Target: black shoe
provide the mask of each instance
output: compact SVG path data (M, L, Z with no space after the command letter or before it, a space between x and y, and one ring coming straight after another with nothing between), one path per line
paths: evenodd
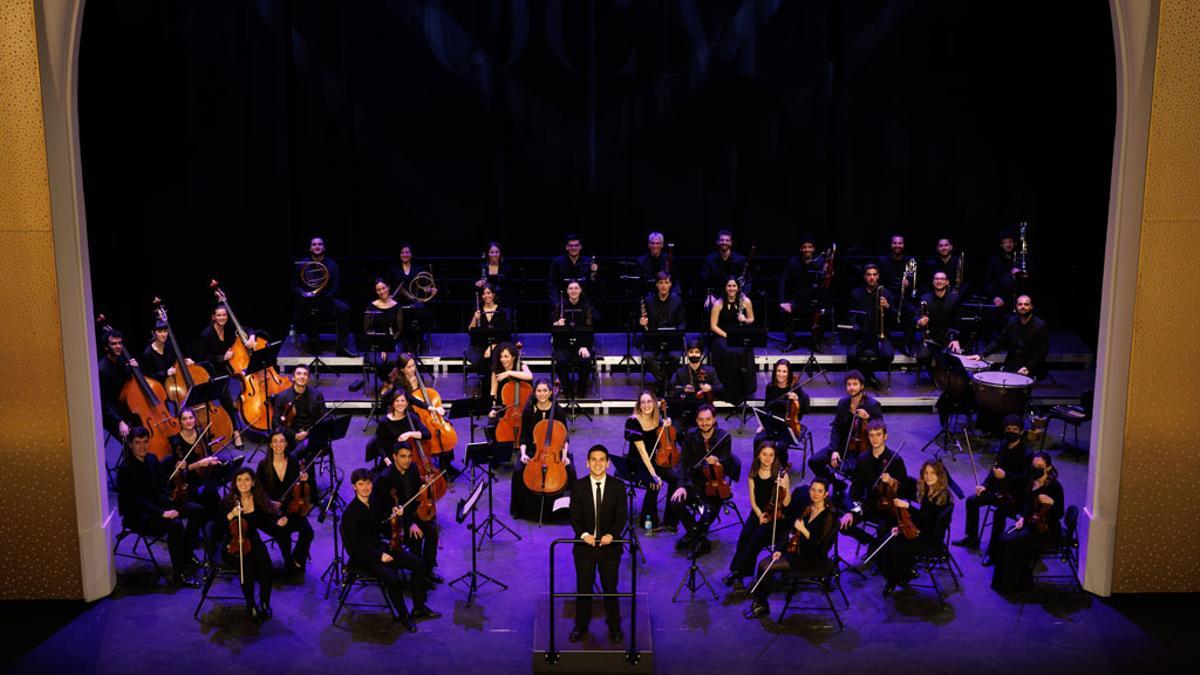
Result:
M402 626L410 633L416 633L418 629L417 630L417 626L411 617L405 616L400 619Z
M781 349L782 352L789 352L793 351L797 349L797 347L794 342L789 341L782 346Z
M353 358L357 358L359 354L345 347L337 348L337 355L340 357Z
M735 582L739 580L739 578L735 572L731 572L722 579L722 583L727 587L732 588Z
M247 603L247 611L250 618L255 624L260 624L266 619L264 619L260 610L254 603Z
M951 542L952 545L962 547L974 549L978 549L980 544L979 540L975 537L970 536L966 536L962 538Z
M747 619L757 619L768 615L769 611L769 607L767 603L762 603L755 601L757 602L752 603L751 607L743 612L743 616Z
M578 643L582 639L583 631L577 627L573 628L569 634L568 638L571 643Z
M356 381L349 385L348 390L351 392L356 392L362 389L365 385L365 380L359 380Z
M884 598L888 597L894 592L896 588L896 584L892 582L888 582L883 588L882 594Z
M270 620L273 616L273 612L268 602L265 601L260 604L259 609L259 613L263 621Z
M442 614L427 607L422 606L416 608L412 611L411 618L415 620L419 619L422 620L429 620L441 618Z
M188 575L180 574L174 575L172 580L174 585L187 588L200 588L201 583Z
M687 549L692 547L695 542L695 537L690 533L685 535L676 542L676 549Z
M610 642L615 643L622 643L624 640L624 635L622 630L618 628L619 629L614 630L610 630L609 634L609 638Z
M984 554L980 564L984 567L991 567L993 564L993 562L989 555Z
M436 584L442 584L446 581L442 576L431 572L428 576L431 583Z
M712 548L711 542L706 538L701 537L697 539L693 545L693 549L692 552L695 557L701 557L711 552Z

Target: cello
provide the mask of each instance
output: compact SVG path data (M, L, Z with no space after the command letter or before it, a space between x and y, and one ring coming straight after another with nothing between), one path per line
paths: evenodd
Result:
M550 413L548 418L537 423L532 434L535 446L535 454L525 466L522 472L522 479L526 487L532 492L544 495L558 494L566 487L568 476L562 457L562 452L567 440L567 430L564 424L555 418L559 384L556 380L554 390L550 399Z
M195 385L208 382L210 377L206 369L196 364L188 364L169 323L167 310L161 299L156 297L153 302L158 319L167 325L168 340L176 360L174 374L168 376L165 385L167 399L173 403L177 410L185 403L189 393ZM192 407L198 424L204 424L206 432L210 429L220 440L210 445L209 452L216 453L233 440L235 431L233 422L224 408L215 401L211 400Z
M122 388L119 397L119 402L127 408L150 434L149 449L160 461L172 453L169 438L179 433L181 427L178 418L169 411L166 405L166 392L160 383L145 376L139 367L133 366L127 351L122 349L121 357L131 375ZM105 342L113 329L105 322L105 315L101 314L96 318Z
M248 333L243 329L219 284L216 280L210 280L210 287L214 292L216 298L225 308L233 325L237 337L231 347L233 354L227 365L231 372L242 380L242 391L239 398L239 407L246 424L252 428L262 431L268 431L272 424L271 397L291 387L291 379L278 373L273 366L260 372L247 375L245 371L250 361L250 350L245 343L250 339ZM257 351L267 347L266 339L257 335L251 349Z
M448 486L444 475L446 471L437 474L420 438L415 438L410 441L414 447L413 462L423 483L428 485L428 490L423 490L420 494L420 501L418 507L418 516L423 520L432 520L436 515L436 501L446 494ZM413 415L411 406L407 415ZM416 428L415 424L411 424L412 428Z
M422 401L426 404L427 408L414 407L418 416L430 430L431 436L428 442L428 454L437 455L453 450L457 443L457 433L452 424L433 409L442 407L442 398L436 389L426 387L421 376L417 374L418 389L413 394L418 394Z
M532 391L532 383L514 378L510 379L501 384L499 393L501 403L503 407L503 413L498 420L495 431L495 438L497 442L515 442L520 438L521 432L522 412ZM515 344L516 354L513 369L520 370L520 355L522 346L520 342Z

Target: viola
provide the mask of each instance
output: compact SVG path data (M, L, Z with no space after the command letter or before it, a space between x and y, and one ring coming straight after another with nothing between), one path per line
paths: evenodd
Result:
M216 299L225 306L237 337L231 347L233 354L227 365L231 373L241 379L243 387L239 399L239 408L247 425L261 431L268 431L272 424L271 397L291 387L291 379L278 373L273 366L262 371L247 375L244 370L249 366L250 352L246 345L249 336L238 320L224 293L216 280L211 280L210 287L214 292ZM257 335L251 349L257 351L267 347L266 340Z
M139 420L139 424L149 431L150 437L149 451L161 460L167 457L171 452L169 437L179 434L181 428L177 417L170 412L166 405L166 393L162 385L156 381L145 376L139 368L131 365L128 352L123 350L121 356L123 362L129 369L131 376L123 386L118 400ZM113 329L106 322L102 313L97 318L105 342Z
M557 407L558 384L557 380L550 401L550 414L548 418L537 423L532 434L535 446L535 453L522 471L522 478L526 487L532 492L545 495L556 494L560 492L566 487L568 476L562 457L562 452L567 440L567 430L564 424L555 418Z
M785 419L792 433L798 438L802 437L803 427L800 422L801 414L801 408L798 396L796 400L789 400ZM790 393L799 388L799 382L800 373L795 373L792 378Z
M184 404L190 391L197 385L208 382L210 378L207 369L195 364L188 364L179 345L169 322L167 310L161 299L156 297L153 302L158 318L167 326L168 340L175 358L175 373L164 382L167 399L174 404L177 410ZM222 440L213 443L209 449L213 452L218 452L234 439L234 423L224 408L215 401L211 400L195 405L192 409L198 423L210 428L215 435ZM203 458L203 449L198 458Z
M672 468L680 462L680 452L677 441L677 431L675 427L660 424L656 444L657 448L654 453L654 461L658 466ZM666 415L667 405L666 400L659 400L660 416Z
M876 486L878 505L879 510L883 512L891 511L902 536L910 540L914 539L919 535L919 531L911 519L911 515L907 507L900 507L895 504L899 484L897 480L890 483L884 483L880 481Z
M230 540L226 547L227 552L232 555L236 555L243 556L250 553L252 542L249 536L249 524L247 519L243 516L239 516L229 521Z
M731 498L732 494L731 487L725 477L723 467L719 461L714 464L707 463L707 458L711 453L710 443L709 439L704 439L705 455L701 460L704 483L704 492L706 497L724 500Z
M286 515L297 515L303 517L307 517L314 507L312 487L310 481L300 480L299 475L287 491L284 498L287 502ZM306 464L301 465L299 474L303 474L306 473L312 462L311 460Z
M425 386L419 373L416 377L419 387L412 393L425 402L427 408L414 407L417 415L426 425L432 437L428 440L428 454L437 455L453 450L457 443L457 433L452 424L441 415L432 409L442 407L442 400L437 390Z
M847 444L843 459L852 455L852 453L857 456L865 455L871 451L871 447L866 430L867 421L856 415L856 409L851 411L852 417L851 425L847 437ZM866 395L863 394L864 403Z
M696 373L697 383L695 395L697 399L701 399L711 404L714 400L714 395L712 391L705 392L701 390L700 385L707 384L707 374L702 367L697 369Z
M787 552L794 555L799 552L800 541L802 536L798 530L793 526L790 530L787 544L785 548ZM800 517L807 526L813 510L813 506L809 505L804 508Z
M779 485L779 481L787 472L787 468L781 468L778 473L776 480L776 489L772 495L772 497L764 507L762 512L768 516L768 522L774 522L782 515L780 511L781 505L786 501L787 495L787 490L781 485Z
M392 552L400 552L404 550L404 542L405 534L402 519L399 517L398 510L401 506L397 489L393 487L390 492L394 507L393 514L389 517L390 533L389 547Z

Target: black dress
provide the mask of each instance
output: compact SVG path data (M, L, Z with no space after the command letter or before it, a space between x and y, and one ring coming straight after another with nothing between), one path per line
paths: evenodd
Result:
M1056 479L1037 487L1031 482L1025 492L1022 516L1024 520L1023 527L1006 534L993 546L992 559L994 568L991 586L996 592L1007 593L1023 590L1032 586L1032 571L1037 550L1056 544L1061 537L1061 520L1065 512L1063 486ZM1045 514L1046 532L1037 532L1033 516L1039 509L1039 499L1040 495L1047 495L1054 501Z
M712 339L712 361L719 377L725 385L725 394L728 401L740 404L754 394L757 382L754 367L754 350L750 347L729 347L726 338L713 334ZM726 333L740 329L743 325L738 320L738 307L728 303L722 298L716 326Z
M751 508L748 512L737 542L729 567L731 573L739 577L750 576L753 572L755 559L758 552L771 543L774 534L777 548L782 548L786 538L786 525L791 522L786 516L790 509L779 502L777 512L772 504L773 494L776 490L776 476L764 478L756 474L751 477L754 503L765 514L773 516L772 523L762 524L759 517Z
M379 380L385 379L387 375L394 366L394 353L397 348L397 341L403 330L403 311L398 303L386 309L381 309L373 304L368 304L364 312L362 329L364 333L376 336L388 335L395 339L388 341L389 348L385 354L374 351L365 351L367 341L363 342L363 357L365 362L374 367Z
M915 557L919 552L932 550L942 545L946 529L938 527L939 523L949 526L949 520L940 520L947 510L953 510L953 501L948 491L943 491L931 499L927 494L920 502L910 502L909 515L919 534L915 539L908 539L901 533L896 535L877 555L877 565L881 573L890 584L904 583L911 579L912 566ZM890 529L882 529L878 532L882 537L880 543L890 535Z
M279 515L268 510L256 508L252 513L243 512L241 518L245 525L245 539L250 542L249 552L243 554L240 564L238 552L230 553L228 547L234 538L236 518L232 522L223 517L219 522L225 529L224 536L220 540L219 552L222 565L229 569L238 570L240 565L243 573L241 586L244 597L248 605L254 604L254 586L258 584L261 603L267 606L270 601L273 583L274 570L265 543L261 540L260 532L268 532L275 526ZM227 499L224 506L226 513L232 509L234 503Z
M518 444L518 458L514 465L510 510L512 517L538 522L565 522L569 517L569 511L566 507L558 511L554 511L554 501L564 495L576 476L574 461L566 467L568 479L562 491L555 494L542 495L529 490L524 483L523 474L526 467L519 459L519 445L525 445L526 455L532 459L536 453L536 445L534 441L534 428L538 422L548 419L550 415L550 410L541 410L536 407L536 400L531 396L522 416L521 438ZM565 407L558 405L554 415L556 421L564 421L566 417Z
M764 401L764 408L766 412L781 418L786 418L789 406L789 401L786 396L791 387L778 387L773 381L765 386ZM763 441L770 440L776 444L778 461L784 465L791 465L788 456L788 451L791 446L791 435L784 431L772 434L770 429L764 427L763 431L755 435L753 448L758 448ZM802 388L795 391L800 403L799 416L802 420L810 407L810 397Z
M302 568L306 566L314 533L307 516L296 513L288 513L288 507L293 499L290 489L300 477L300 465L294 458L288 457L283 478L280 479L274 467L273 458L269 455L261 460L256 471L257 478L270 499L281 505L281 511L287 516L287 523L283 526L278 526L276 522L271 522L266 530L278 544L285 566L289 565L294 568ZM310 497L314 502L318 499L314 482L311 475L307 482L310 487ZM294 551L291 537L294 532L298 535Z
M419 419L415 413L410 413L399 419L393 419L390 414L379 417L373 439L367 443L364 461L381 461L385 458L389 459L400 435L409 431L419 431L422 442L431 438L431 434L427 426Z
M764 558L757 567L757 574L763 575L770 564L770 573L762 580L754 594L755 603L765 605L768 598L775 588L774 575L792 572L802 575L823 576L829 571L829 552L833 545L838 523L837 514L827 507L815 515L809 515L805 521L805 526L809 533L808 538L796 531L796 552L786 551L787 537L793 532L795 520L805 517L803 510L796 508L796 500L793 500L793 506L785 520L780 535L784 543L779 545L783 551L779 559L771 563L771 557Z
M469 329L468 333L473 335L482 334L486 335L490 345L495 345L512 339L513 327L510 313L506 308L497 307L493 312L481 311L480 323L474 328ZM491 355L484 357L485 346L469 344L467 348L467 357L470 368L480 376L481 380L490 373L492 362Z

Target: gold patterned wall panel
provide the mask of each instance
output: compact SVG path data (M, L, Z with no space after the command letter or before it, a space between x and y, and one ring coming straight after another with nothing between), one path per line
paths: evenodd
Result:
M1125 435L1122 460L1113 584L1113 592L1192 592L1200 590L1200 502L1193 498L1200 483L1200 441L1200 422L1193 413L1200 405L1200 390L1195 385L1197 368L1187 347L1200 332L1200 270L1194 262L1200 257L1200 47L1200 3L1189 0L1162 0L1160 10L1141 235Z
M6 541L23 543L0 547L0 598L79 598L81 591L80 561L70 448L67 438L66 395L45 147L33 0L0 0L0 249L7 253L0 281L0 313L6 324L4 349L0 350L0 372L5 373L5 386L0 387L0 474L8 487L0 492L0 534Z

